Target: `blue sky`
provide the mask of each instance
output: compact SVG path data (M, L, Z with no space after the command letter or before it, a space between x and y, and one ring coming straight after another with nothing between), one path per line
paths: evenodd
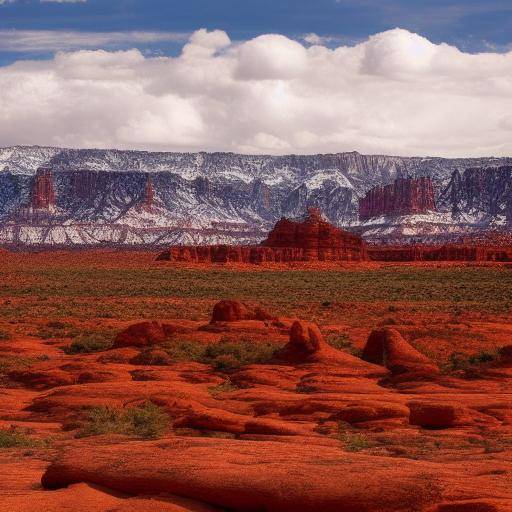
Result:
M147 52L156 52L171 55L177 53L186 34L200 28L225 30L233 40L246 40L264 33L278 33L298 39L309 33L329 38L326 43L332 45L357 42L372 34L399 27L418 33L437 43L446 42L472 53L487 50L504 51L509 48L512 36L512 2L508 0L241 0L53 0L0 0L0 55L0 64L23 58L47 58L53 50L20 43L17 49L5 43L6 31L34 31L125 32L136 31L172 33L170 40L143 43L139 40L130 41L128 36L120 42L116 40L107 44L100 42L97 47L120 48L137 47ZM53 45L59 46L57 39Z

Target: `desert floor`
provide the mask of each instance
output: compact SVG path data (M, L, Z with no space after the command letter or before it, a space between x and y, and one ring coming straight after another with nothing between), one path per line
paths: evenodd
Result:
M103 251L76 252L0 253L0 511L48 512L210 511L394 511L465 512L512 511L512 269L505 265L437 264L327 264L263 267L241 266L189 266L155 261L156 253ZM246 307L225 303L229 315L211 323L214 306L221 300L241 301ZM364 348L373 330L377 349Z

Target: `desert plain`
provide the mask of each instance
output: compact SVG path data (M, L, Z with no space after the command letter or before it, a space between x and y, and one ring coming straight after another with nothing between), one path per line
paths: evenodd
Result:
M512 268L508 264L434 263L353 263L266 265L196 265L157 261L154 252L98 250L92 251L0 253L0 511L32 512L301 511L370 512L374 511L475 512L512 511Z

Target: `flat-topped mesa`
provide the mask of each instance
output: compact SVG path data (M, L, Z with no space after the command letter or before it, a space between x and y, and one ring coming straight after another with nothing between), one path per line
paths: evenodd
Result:
M39 168L37 171L32 188L31 194L30 205L33 209L40 210L50 210L56 205L56 196L53 181L53 177L50 169Z
M322 216L318 209L310 208L306 217L303 221L295 221L283 218L277 223L264 242L258 246L231 246L223 245L190 247L182 246L171 247L158 256L158 260L224 263L228 262L245 263L282 262L349 261L362 261L367 259L366 246L361 237L340 229L328 223Z
M376 187L368 191L364 198L360 199L359 204L359 218L363 221L383 215L390 215L394 216L427 213L433 211L437 211L433 183L430 177L421 177L419 178L401 178L396 180L391 184Z

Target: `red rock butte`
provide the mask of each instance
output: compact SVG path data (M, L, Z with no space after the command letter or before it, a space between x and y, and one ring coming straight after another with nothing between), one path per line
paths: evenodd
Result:
M38 169L33 185L31 197L30 206L35 209L48 209L55 205L56 201L56 196L53 183L53 178L51 170L47 169Z
M360 220L366 220L383 215L405 215L422 213L426 213L430 211L437 211L435 200L433 181L428 177L422 177L418 178L401 178L396 180L391 184L375 187L368 191L364 198L359 201L359 216Z
M244 263L282 262L303 261L307 262L324 261L363 261L367 259L366 246L361 237L338 228L325 221L319 210L315 208L310 208L306 217L303 221L296 221L284 218L279 221L262 244L257 246L232 246L224 245L202 246L173 246L160 254L157 260L225 263L229 262Z

